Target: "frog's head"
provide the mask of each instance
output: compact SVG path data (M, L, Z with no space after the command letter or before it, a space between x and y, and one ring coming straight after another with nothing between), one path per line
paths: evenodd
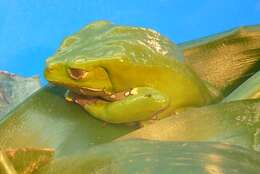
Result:
M50 58L47 62L47 67L45 71L45 76L48 81L54 84L58 85L63 86L79 94L86 95L107 95L111 94L112 90L112 86L107 70L102 67L97 65L98 62L96 62L96 65L88 65L88 63L78 65L78 62L58 62L60 63L55 62L55 64Z
M174 58L183 58L174 43L152 30L139 27L131 27L117 26L105 21L93 23L84 28L79 32L65 39L60 48L55 55L49 58L46 63L45 77L49 82L66 87L72 91L66 97L81 105L88 111L97 117L110 122L128 122L147 119L167 107L169 103L169 99L166 93L156 87L163 86L165 82L161 82L161 84L155 82L154 78L160 79L168 67L177 67L178 72L189 73L185 66ZM185 79L176 83L187 83ZM176 73L176 76L184 76L180 73Z

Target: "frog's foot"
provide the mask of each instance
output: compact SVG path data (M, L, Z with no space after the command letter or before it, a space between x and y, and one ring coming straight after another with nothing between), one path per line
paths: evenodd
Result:
M169 99L159 91L149 87L137 87L139 88L134 88L128 91L121 92L117 93L107 96L95 96L79 95L74 93L67 95L67 99L71 100L81 105L86 110L95 117L111 123L126 123L138 121L151 119L159 112L167 108L169 104Z

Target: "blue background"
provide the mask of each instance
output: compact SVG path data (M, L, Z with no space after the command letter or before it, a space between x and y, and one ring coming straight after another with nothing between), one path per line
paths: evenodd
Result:
M167 36L178 43L226 30L237 26L260 23L260 0L189 0L130 0L128 1L118 0L25 0L0 0L0 69L16 73L25 76L40 75L42 82L46 83L43 76L44 63L46 58L54 53L65 36L70 35L85 25L96 20L105 19L113 21L115 23L148 27L153 28Z

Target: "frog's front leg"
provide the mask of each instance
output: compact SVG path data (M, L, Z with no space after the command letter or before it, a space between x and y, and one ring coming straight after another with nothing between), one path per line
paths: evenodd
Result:
M126 97L121 97L121 99L112 102L101 100L97 100L90 102L86 102L79 100L75 101L83 106L85 110L86 110L95 117L108 122L115 123L126 123L150 119L159 112L168 107L169 101L168 97L164 95L159 91L155 89L148 87L137 87L128 92L125 92L124 95Z

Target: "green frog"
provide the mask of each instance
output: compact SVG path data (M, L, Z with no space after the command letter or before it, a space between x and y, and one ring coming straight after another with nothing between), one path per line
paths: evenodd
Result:
M161 119L175 113L178 109L190 106L200 106L208 104L214 100L214 96L199 77L187 66L183 62L183 54L174 43L164 36L154 30L141 27L122 26L113 24L107 21L98 21L88 25L80 31L65 39L55 55L47 59L46 63L45 76L50 83L63 86L68 89L65 98L82 106L88 112L96 118L112 123L123 123L136 122L146 120Z

